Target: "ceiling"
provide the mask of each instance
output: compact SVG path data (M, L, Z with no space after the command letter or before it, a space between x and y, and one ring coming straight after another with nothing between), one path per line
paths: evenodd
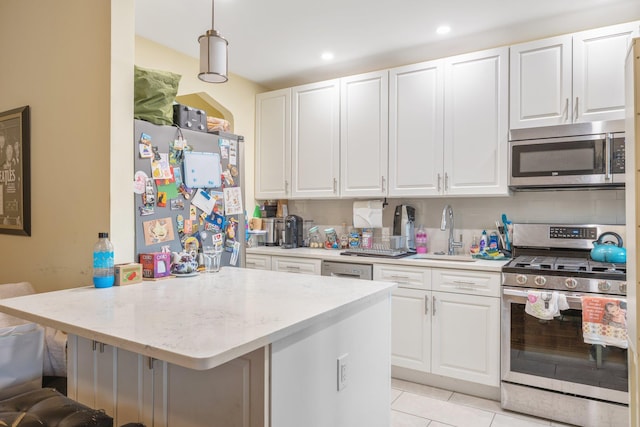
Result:
M407 0L215 0L215 27L229 42L229 71L271 89L379 69L496 46L616 23L640 19L640 0ZM198 37L211 27L211 0L135 0L136 34L195 58L199 55ZM436 34L436 28L444 24L451 26L451 33L444 35ZM324 51L334 52L334 59L329 61L320 58Z

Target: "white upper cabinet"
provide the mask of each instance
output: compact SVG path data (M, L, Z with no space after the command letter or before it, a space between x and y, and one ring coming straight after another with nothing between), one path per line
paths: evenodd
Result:
M508 48L504 47L449 58L445 59L444 72L445 78L444 107L444 176L442 182L443 194L472 196L481 195L507 195L508 137Z
M638 36L640 25L636 22L581 32L575 35L573 39L573 85L574 107L573 114L574 122L596 121L600 120L623 119L625 107L624 76L625 59L632 38Z
M390 175L389 196L458 196L507 195L508 87L508 48L499 48L392 69L390 75L389 171Z
M510 128L521 128L566 123L570 115L571 80L571 36L561 36L517 45L510 47L510 81L511 93Z
M511 46L510 125L511 129L624 118L624 61L631 38L638 34L638 22L618 25Z
M340 80L331 80L292 88L292 140L291 147L292 187L291 198L324 198L337 197L339 188L340 136Z
M256 112L255 179L255 198L260 199L267 199L288 198L290 194L291 172L291 88L256 95Z
M388 156L388 71L376 72L342 78L340 94L341 102L340 114L341 118L340 127L340 173L340 193L342 197L373 197L386 196Z
M444 86L443 63L441 59L397 68L390 70L389 94L389 196L421 196L440 195L442 186L438 187L438 176L443 177L443 100Z

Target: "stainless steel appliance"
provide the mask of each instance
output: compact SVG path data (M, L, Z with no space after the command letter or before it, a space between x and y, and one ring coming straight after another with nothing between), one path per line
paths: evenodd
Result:
M393 235L398 236L404 236L405 248L409 251L415 251L415 208L408 205L397 205L394 212Z
M509 185L513 190L555 188L610 188L623 187L625 182L625 148L624 119L615 121L580 123L576 124L511 130L509 146L510 156L510 166Z
M278 246L281 235L278 229L277 222L277 218L262 218L264 226L264 230L266 231L265 242L265 246Z
M502 268L501 403L503 408L582 426L627 426L628 410L628 379L627 350L623 348L584 343L582 329L582 296L603 296L617 301L621 307L626 307L626 265L597 262L590 259L589 252L598 236L609 231L624 235L625 226L546 224L513 224L513 259ZM542 297L556 292L566 297L569 307L551 320L542 320L526 313L525 308L530 291L545 291Z
M294 215L288 215L284 221L284 241L282 245L283 248L295 248L303 246L303 220L300 216Z
M372 280L373 276L373 266L370 264L362 264L350 263L336 262L323 260L321 268L321 275L326 276L354 278L368 280Z
M244 267L246 238L245 233L245 214L226 214L223 222L213 211L206 212L206 221L192 221L191 230L187 229L184 217L189 218L190 208L198 210L199 214L203 213L202 206L207 205L217 213L220 203L208 204L202 200L212 201L214 194L221 195L224 187L236 187L240 194L244 194L244 137L223 132L203 132L155 124L142 120L134 120L134 140L132 147L134 170L145 172L148 177L162 178L158 182L164 182L164 178L175 177L176 183L163 189L151 179L147 180L145 197L135 196L134 204L135 252L137 260L138 254L160 252L166 250L173 252L191 251L190 245L183 247L186 238L191 236L199 240L206 239L207 245L213 245L212 234L207 227L215 222L217 229L224 223L222 233L227 236L223 239L226 248L221 257L221 266ZM174 142L180 139L187 141L192 150L173 156ZM220 179L220 170L233 171L233 185ZM156 153L146 158L149 140ZM160 203L161 192L164 193L164 204ZM236 156L224 155L232 151ZM171 190L178 192L169 196ZM169 168L169 157L171 157L171 168ZM158 201L152 203L150 199Z

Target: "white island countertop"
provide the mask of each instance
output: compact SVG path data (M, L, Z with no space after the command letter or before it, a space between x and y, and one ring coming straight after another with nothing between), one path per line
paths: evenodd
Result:
M296 274L235 268L222 268L219 273L202 274L192 277L174 278L119 287L105 288L83 287L0 300L0 311L80 336L188 368L202 370L212 368L290 335L329 317L353 310L358 310L389 296L396 284L392 283Z

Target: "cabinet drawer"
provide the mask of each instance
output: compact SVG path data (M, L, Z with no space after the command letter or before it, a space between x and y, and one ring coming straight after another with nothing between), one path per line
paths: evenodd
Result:
M272 270L284 272L299 273L320 275L321 269L321 260L317 259L312 259L288 257L282 257L274 256L272 259Z
M246 257L246 268L255 269L267 270L271 270L271 256L267 255L247 254Z
M433 291L439 291L496 297L500 297L500 273L494 272L473 271L467 270L439 269L433 269L432 273Z
M393 282L397 282L400 288L409 288L431 290L431 269L422 267L411 267L403 266L399 267L376 264L374 267L374 280Z

